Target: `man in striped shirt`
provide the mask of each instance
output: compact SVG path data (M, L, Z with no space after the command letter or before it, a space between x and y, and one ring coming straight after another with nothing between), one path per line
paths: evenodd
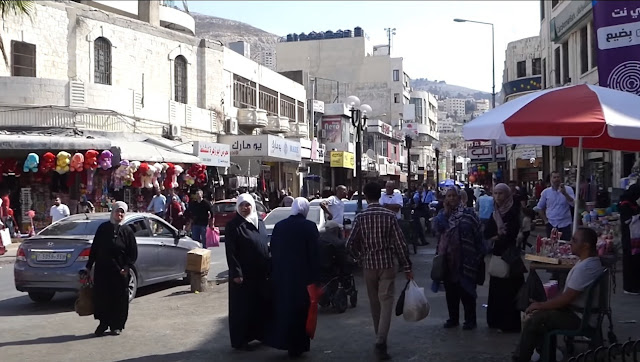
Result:
M353 229L346 246L360 261L363 267L363 274L367 288L376 336L375 352L378 358L382 360L390 359L387 349L387 336L389 331L394 301L394 284L397 270L394 266L394 256L398 259L408 280L412 280L413 276L406 243L395 213L379 205L380 187L377 183L368 183L364 188L364 194L369 207L355 217Z

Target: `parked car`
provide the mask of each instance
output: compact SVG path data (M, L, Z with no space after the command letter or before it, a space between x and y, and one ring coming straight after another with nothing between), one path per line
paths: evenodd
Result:
M291 207L278 207L269 213L264 220L265 226L266 227L268 236L271 237L274 228L276 223L285 219L291 215ZM324 211L318 206L310 206L309 214L308 212L307 216L307 220L314 222L317 226L320 232L324 231L326 220Z
M358 191L355 191L351 198L352 202L353 201L358 199ZM381 197L382 195L382 194L386 193L386 189L382 188L384 189L381 189ZM394 189L394 193L403 193L398 189ZM365 198L363 195L363 200L364 202Z
M214 214L215 217L214 226L218 227L221 235L224 235L226 224L234 218L236 214L236 205L237 199L229 199L225 200L216 201L213 206ZM256 201L256 207L258 215L263 220L269 212L262 202Z
M49 302L57 292L76 291L80 288L78 272L86 266L94 235L99 226L110 219L110 213L93 213L72 215L57 222L40 231L37 235L24 241L18 248L14 271L15 286L18 291L27 292L34 302ZM134 231L138 247L138 257L129 279L129 300L134 298L139 287L186 277L186 254L192 249L201 247L201 244L187 237L183 231L178 231L165 221L155 215L143 213L130 213L125 216L124 225Z

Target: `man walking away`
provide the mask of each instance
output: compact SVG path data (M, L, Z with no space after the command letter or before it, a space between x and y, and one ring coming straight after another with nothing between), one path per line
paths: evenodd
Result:
M70 215L70 211L67 205L61 203L61 201L60 197L56 197L54 200L54 205L51 207L50 212L50 216L52 220L52 224Z
M155 195L146 209L161 218L165 218L164 217L167 201L166 197L162 194L160 189L156 187L155 191Z
M187 210L187 216L190 221L192 234L192 239L200 243L204 246L206 246L206 234L207 226L213 227L213 220L214 214L210 203L203 198L203 191L199 189L196 193L195 199L189 206Z
M466 204L467 207L473 207L474 205L474 201L476 201L476 198L473 190L470 186L468 182L465 186L465 190L464 190L467 195L467 199Z
M480 191L480 196L477 201L476 206L478 213L479 218L483 227L483 229L490 218L491 218L494 210L494 200L492 196L488 194L482 189Z
M541 217L546 225L547 237L550 237L552 228L557 228L562 234L561 239L567 241L571 240L572 226L572 221L571 209L574 204L575 194L572 188L561 183L561 176L559 172L555 171L551 173L551 187L546 188L542 193L539 201L535 209L539 212Z
M393 264L394 256L398 259L408 280L413 279L407 246L397 218L393 212L382 207L378 202L380 195L379 185L375 183L368 183L364 188L364 192L368 205L367 209L355 217L353 230L347 242L347 248L361 261L363 268L363 275L367 289L376 337L375 352L377 357L382 360L387 360L391 358L387 351L387 336L389 331L394 300L394 288L396 269Z
M426 245L430 244L426 241L425 232L420 219L424 217L428 232L431 230L430 213L430 204L434 201L436 201L433 191L429 189L425 182L420 188L413 197L414 209L413 220L414 228L417 232L422 245Z
M341 229L343 229L344 221L344 202L341 200L347 196L347 188L343 185L339 185L336 189L336 195L331 196L325 201L321 203L321 207L327 215L327 219L334 221L339 224Z

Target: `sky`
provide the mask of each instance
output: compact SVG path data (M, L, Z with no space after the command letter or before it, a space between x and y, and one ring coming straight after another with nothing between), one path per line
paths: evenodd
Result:
M192 0L187 3L190 11L244 22L261 29L282 36L292 33L305 33L362 27L374 45L388 43L385 28L396 28L396 33L392 41L392 57L403 57L405 70L412 79L425 78L432 80L444 80L448 83L488 92L492 87L491 27L487 25L453 22L457 18L495 23L495 46L496 94L501 88L506 46L509 42L527 37L539 35L540 26L539 1L532 0L510 1L309 1L196 1Z

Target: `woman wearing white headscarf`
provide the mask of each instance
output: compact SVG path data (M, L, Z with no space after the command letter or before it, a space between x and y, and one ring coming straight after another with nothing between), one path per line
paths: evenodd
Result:
M272 278L274 294L273 304L274 312L272 327L267 335L265 342L272 347L283 350L287 350L291 357L297 357L310 350L310 340L306 332L306 322L310 302L307 286L318 281L318 245L319 233L315 223L306 219L310 209L308 201L304 198L298 197L292 202L291 216L277 223L274 228L271 240L272 268Z
M95 265L94 276L94 318L101 321L95 332L95 336L102 336L109 327L113 335L119 335L124 328L128 317L129 297L129 279L137 257L137 245L134 233L130 228L122 225L128 208L126 203L119 201L114 204L109 222L105 222L98 227L92 244L86 268L89 272Z
M239 195L236 205L237 215L226 225L225 243L227 262L229 269L229 324L231 344L234 349L246 350L250 349L249 343L255 340L262 341L265 332L266 318L269 313L267 299L269 284L268 284L270 261L267 232L264 224L257 214L254 197L247 193Z

